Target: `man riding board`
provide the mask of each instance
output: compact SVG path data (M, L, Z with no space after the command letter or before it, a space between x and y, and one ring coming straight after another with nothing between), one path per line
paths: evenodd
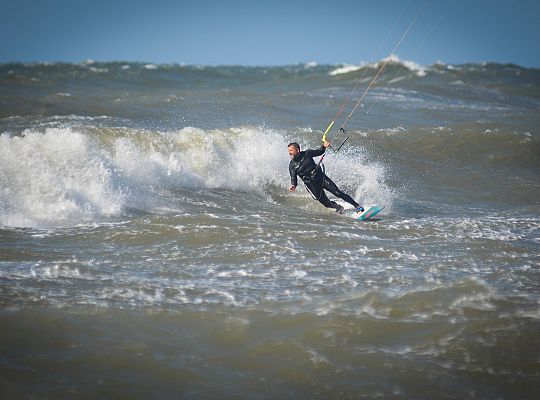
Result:
M330 143L325 140L320 148L315 150L309 149L301 152L299 143L293 142L288 145L288 150L291 160L289 166L289 170L291 178L291 185L288 191L295 192L297 185L297 177L300 177L313 197L326 207L335 209L337 213L343 213L344 207L328 198L324 190L328 191L352 205L359 212L365 211L353 198L340 190L337 186L324 172L320 166L316 164L313 158L323 155Z

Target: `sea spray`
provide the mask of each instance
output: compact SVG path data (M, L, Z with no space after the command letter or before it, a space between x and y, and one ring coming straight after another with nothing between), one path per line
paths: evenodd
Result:
M279 132L262 128L249 127L207 131L189 127L170 132L105 128L106 137L100 128L93 126L85 127L80 125L76 128L59 128L29 129L16 136L2 135L1 167L4 184L2 188L2 224L9 226L62 226L101 221L120 216L128 207L149 211L164 204L164 196L179 189L200 190L220 188L258 194L262 201L272 201L272 194L285 191L289 181L288 171L287 140ZM329 174L352 192L357 191L367 201L391 201L384 191L384 176L379 166L366 164L365 160L352 152L345 152L339 156L328 160ZM317 140L305 140L305 135L299 138L318 147Z
M73 131L69 128L47 128L43 133L31 129L25 130L21 136L0 135L0 170L2 174L0 201L2 205L0 219L2 225L13 226L39 226L51 224L73 224L88 222L102 216L107 217L119 215L125 200L122 187L115 187L111 160L97 147L97 143L84 134Z

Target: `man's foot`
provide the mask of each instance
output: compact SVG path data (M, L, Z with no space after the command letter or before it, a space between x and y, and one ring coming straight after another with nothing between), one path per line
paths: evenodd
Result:
M360 206L354 209L359 213L364 212L364 208Z
M339 214L343 214L344 208L344 207L338 204L338 208L336 208L336 213Z

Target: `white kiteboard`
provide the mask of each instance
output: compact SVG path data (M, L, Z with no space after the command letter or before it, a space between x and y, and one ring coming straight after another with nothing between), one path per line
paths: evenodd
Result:
M374 218L378 213L384 209L384 206L382 207L375 205L371 206L364 207L364 212L358 212L353 209L344 210L343 215L362 221L366 221Z

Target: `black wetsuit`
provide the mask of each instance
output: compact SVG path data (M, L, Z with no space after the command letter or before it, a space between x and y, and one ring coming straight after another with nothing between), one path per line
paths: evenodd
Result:
M321 146L320 148L315 150L309 149L299 153L290 161L289 168L291 179L291 184L296 187L297 185L297 176L302 179L310 193L322 204L326 207L338 210L343 209L340 205L329 199L323 189L327 190L336 196L344 200L356 208L360 205L348 195L340 190L337 186L314 162L313 157L322 156L325 151L325 147Z

